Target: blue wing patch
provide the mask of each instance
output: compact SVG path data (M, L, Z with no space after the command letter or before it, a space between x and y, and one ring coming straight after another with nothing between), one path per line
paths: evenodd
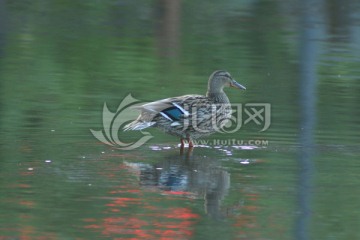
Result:
M180 120L181 116L184 114L181 110L174 106L175 107L171 107L166 109L162 111L161 112L171 119L171 120L176 121Z

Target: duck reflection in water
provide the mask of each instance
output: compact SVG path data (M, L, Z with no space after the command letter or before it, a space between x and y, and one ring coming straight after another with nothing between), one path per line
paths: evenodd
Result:
M125 163L139 174L140 185L146 188L155 188L170 194L186 196L192 198L205 198L205 212L211 217L215 219L220 219L226 217L226 211L221 210L221 203L227 194L230 186L230 174L222 168L217 160L203 157L193 157L192 159L186 158L186 161L181 161L172 157L156 164L134 163Z

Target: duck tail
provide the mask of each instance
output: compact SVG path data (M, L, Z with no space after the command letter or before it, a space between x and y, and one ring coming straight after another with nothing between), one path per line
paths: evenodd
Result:
M140 130L150 127L156 123L157 122L147 122L136 120L124 126L123 130L125 131L132 130Z

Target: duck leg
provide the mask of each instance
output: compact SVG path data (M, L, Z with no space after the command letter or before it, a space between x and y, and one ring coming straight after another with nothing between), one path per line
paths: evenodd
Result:
M185 142L184 144L184 139L182 138L180 139L181 143L180 147L183 148L184 148Z
M194 145L191 139L190 138L186 138L186 140L188 143L188 150L186 155L186 159L189 159L192 154L193 149ZM180 155L181 157L184 153L185 139L181 138L180 141L181 141L180 150Z
M192 142L191 138L189 138L187 139L189 146L189 148L193 148L194 146L193 142Z
M179 140L181 141L180 150L180 155L183 155L184 149L184 139L182 138Z
M190 155L191 156L193 151L194 145L191 138L189 136L187 139L188 143L188 147L187 156L186 154L187 159L190 159Z

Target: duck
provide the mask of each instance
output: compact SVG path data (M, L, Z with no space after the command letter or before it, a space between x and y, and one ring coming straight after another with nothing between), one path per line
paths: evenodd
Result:
M141 111L137 119L124 126L123 131L136 130L142 130L146 128L153 127L157 128L162 131L169 134L180 138L180 145L183 149L186 139L189 148L194 147L193 140L201 137L208 136L220 130L231 119L231 107L229 99L224 91L224 87L230 87L246 91L246 87L237 82L227 71L221 70L216 70L210 76L208 82L206 95L199 95L193 94L174 97L164 99L148 103L137 107Z

